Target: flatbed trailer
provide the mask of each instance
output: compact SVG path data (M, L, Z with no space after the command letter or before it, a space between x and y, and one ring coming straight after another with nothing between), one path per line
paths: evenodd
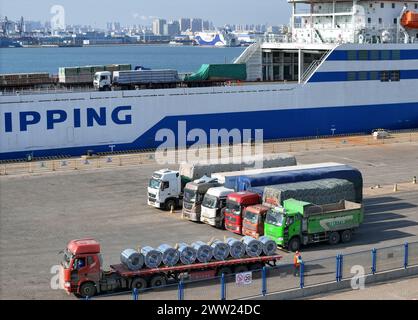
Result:
M176 281L189 279L194 280L214 277L223 274L239 273L251 270L257 270L267 265L274 266L283 256L277 255L254 257L250 257L238 259L229 259L222 261L213 261L205 263L196 263L187 265L183 264L179 264L171 267L166 266L157 268L144 268L137 271L130 270L123 264L117 264L111 265L109 271L102 271L102 262L99 243L93 239L78 239L70 242L64 252L64 258L61 264L60 277L60 282L67 293L83 297L90 297L100 293L108 293L120 290L130 290L135 289L142 290L148 287L156 288L164 286L169 279ZM83 262L82 267L78 267L81 259Z
M210 270L214 271L213 277L214 276L222 274L221 270L226 271L225 267L235 267L241 265L247 265L250 270L256 270L262 263L263 265L270 264L274 266L276 261L280 260L282 256L278 255L268 256L253 257L238 259L232 259L221 261L213 261L206 263L196 263L188 265L178 265L171 267L165 267L149 269L144 269L137 271L132 271L122 264L110 265L111 270L123 277L149 277L154 275L163 273L177 280L180 274L188 273L192 273L196 271L206 271ZM193 276L192 279L196 279Z

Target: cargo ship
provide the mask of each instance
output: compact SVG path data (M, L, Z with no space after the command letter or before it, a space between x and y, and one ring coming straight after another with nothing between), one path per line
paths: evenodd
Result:
M293 9L288 33L276 39L271 37L250 46L235 60L236 64L245 65L245 81L222 81L222 77L203 86L188 86L181 82L174 86L149 86L110 91L100 91L93 88L82 91L37 91L4 92L0 97L0 160L53 156L76 156L85 154L90 150L96 153L156 148L161 145L160 130L170 130L174 133L176 146L191 145L199 142L193 134L193 129L202 129L209 137L212 130L252 130L263 129L263 140L339 134L368 133L377 128L392 130L418 128L418 30L416 22L418 1L326 1L288 0ZM179 139L188 133L190 139ZM203 73L198 79L207 79Z

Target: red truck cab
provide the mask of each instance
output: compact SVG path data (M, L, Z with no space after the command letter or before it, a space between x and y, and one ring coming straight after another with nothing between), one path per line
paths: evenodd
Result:
M249 192L243 191L245 192L238 192L229 194L226 201L225 216L225 228L230 231L237 234L242 234L242 216L245 209L249 206L261 203L261 196L256 193Z
M254 238L258 238L264 235L264 223L266 215L269 209L269 207L262 205L258 204L256 205L250 206L246 208L243 214L243 224L242 231L243 235L250 236Z
M83 239L73 240L68 243L67 247L64 251L64 256L61 263L60 278L60 282L67 293L73 293L82 296L94 296L96 293L96 286L100 280L102 271L101 268L100 244L96 240L87 238L89 239Z

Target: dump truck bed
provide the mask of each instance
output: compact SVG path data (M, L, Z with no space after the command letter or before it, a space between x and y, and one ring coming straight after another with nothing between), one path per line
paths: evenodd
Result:
M356 228L363 222L363 209L361 204L348 201L342 201L338 203L320 206L314 206L307 208L303 215L307 218L307 232L310 234L333 231L337 231Z

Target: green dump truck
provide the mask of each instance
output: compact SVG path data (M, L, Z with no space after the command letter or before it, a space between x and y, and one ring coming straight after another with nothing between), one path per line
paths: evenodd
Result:
M293 252L299 250L300 246L314 243L327 241L331 244L344 243L351 241L352 235L354 231L363 221L363 208L361 204L348 201L341 201L337 203L318 205L293 199L284 200L283 206L271 207L266 216L264 228L264 235L275 241L278 246L289 249Z

